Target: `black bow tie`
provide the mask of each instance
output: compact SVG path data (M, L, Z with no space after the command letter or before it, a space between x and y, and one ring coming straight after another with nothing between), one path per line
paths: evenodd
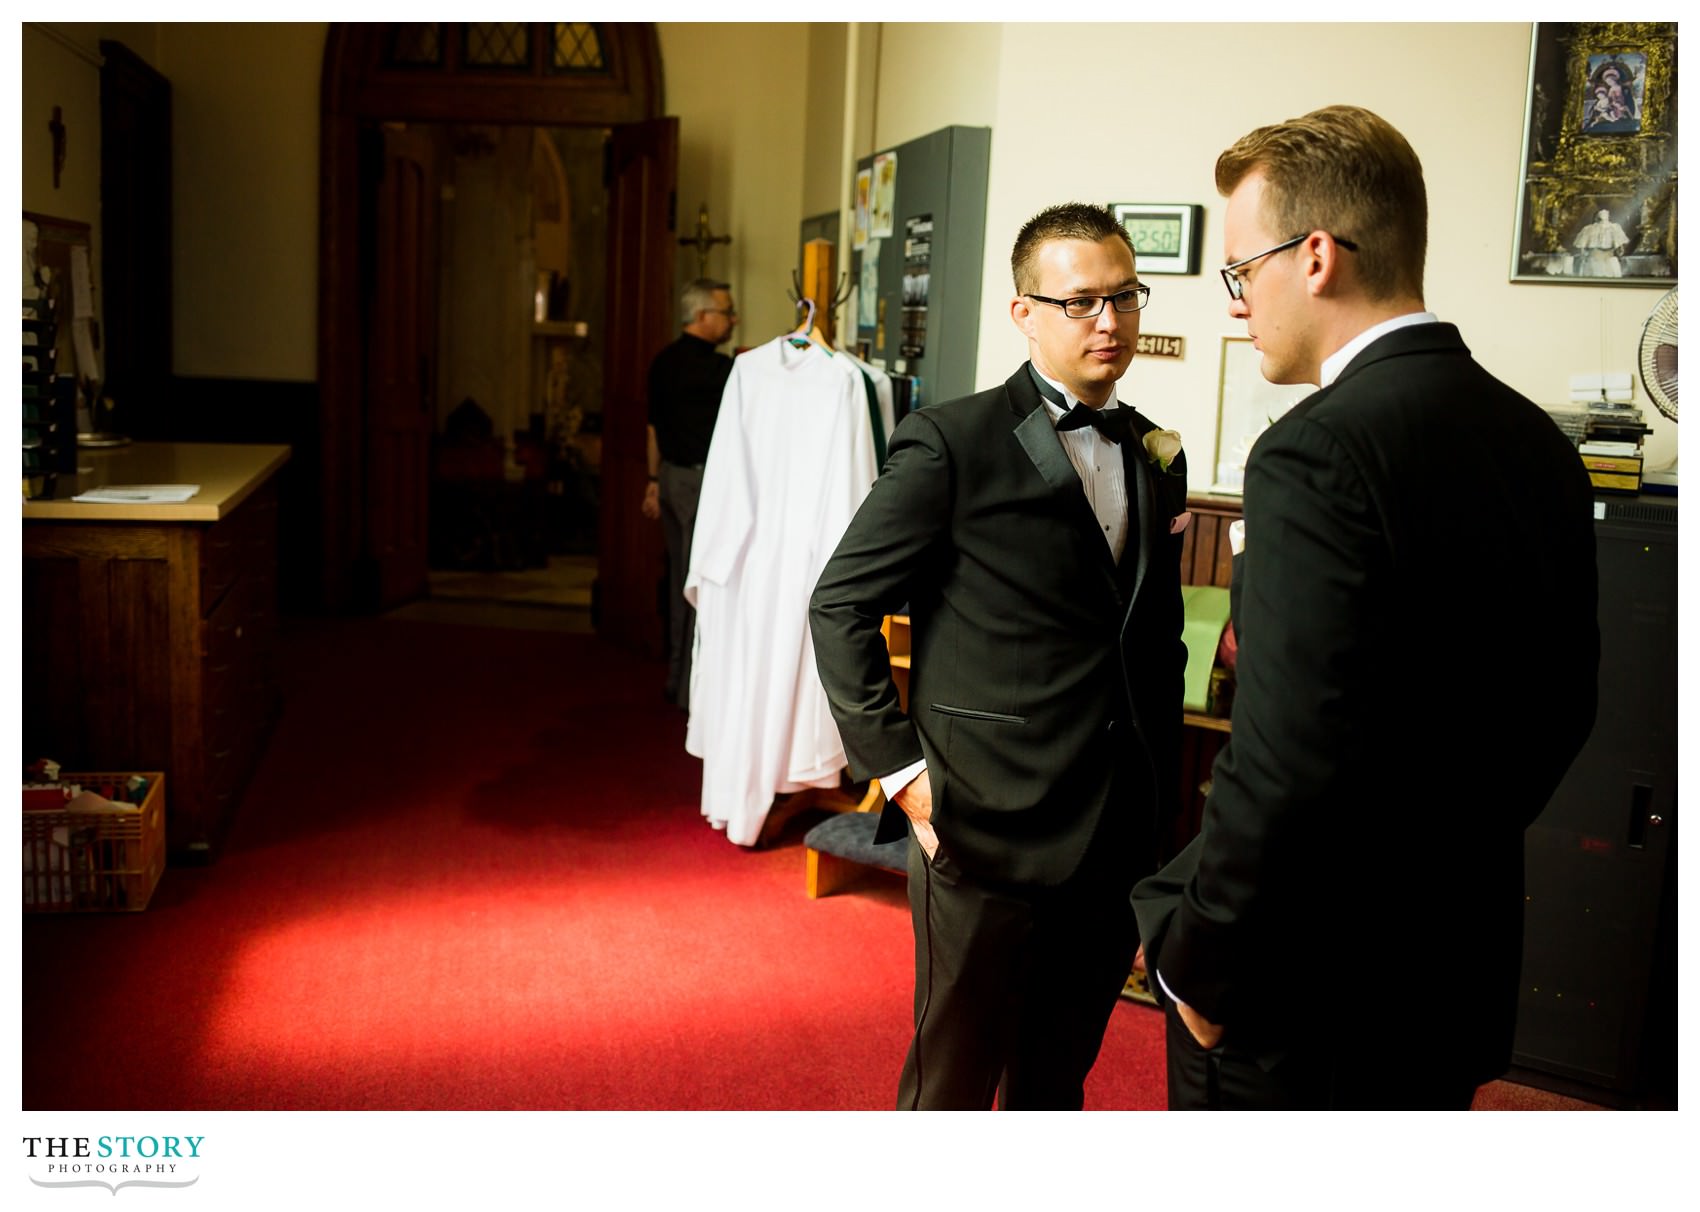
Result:
M1108 440L1119 444L1131 435L1131 424L1129 410L1125 408L1095 408L1082 404L1076 404L1056 425L1058 432L1074 430L1090 425Z

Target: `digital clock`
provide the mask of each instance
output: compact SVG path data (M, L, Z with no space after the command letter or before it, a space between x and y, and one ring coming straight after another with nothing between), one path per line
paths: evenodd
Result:
M1136 253L1138 274L1195 274L1199 272L1202 206L1194 204L1160 204L1112 203L1111 210L1127 231Z
M1174 256L1181 252L1183 223L1179 217L1166 214L1130 214L1121 219L1132 241L1136 253Z

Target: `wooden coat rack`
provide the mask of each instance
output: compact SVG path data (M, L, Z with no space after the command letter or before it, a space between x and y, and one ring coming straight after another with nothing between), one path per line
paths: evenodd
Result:
M822 237L805 242L801 277L793 270L793 300L797 302L807 299L814 303L814 326L828 345L835 345L836 310L848 300L848 275L835 276L836 262L836 245Z

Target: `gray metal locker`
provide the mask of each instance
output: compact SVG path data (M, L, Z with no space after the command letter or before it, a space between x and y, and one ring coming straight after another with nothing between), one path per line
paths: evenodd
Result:
M878 267L878 293L873 324L862 325L860 315L851 317L857 341L866 343L870 356L894 371L922 378L922 404L935 403L974 391L991 133L989 128L951 126L895 147L896 165L892 235L881 240ZM861 282L863 252L853 253L853 281ZM873 170L876 155L858 162L858 169ZM905 307L905 278L910 279L910 303Z

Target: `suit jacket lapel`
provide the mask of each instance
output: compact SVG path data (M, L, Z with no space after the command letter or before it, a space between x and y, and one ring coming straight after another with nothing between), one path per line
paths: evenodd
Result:
M1028 367L1025 363L1005 384L1012 412L1021 418L1014 431L1015 437L1049 488L1064 498L1068 509L1075 514L1077 523L1098 541L1088 544L1096 552L1101 553L1100 568L1113 589L1116 569L1107 544L1102 541L1097 522L1077 472L1068 457L1037 389L1033 384Z
M1123 443L1124 474L1129 505L1128 529L1130 537L1138 546L1131 590L1128 595L1128 612L1123 621L1124 629L1132 614L1132 606L1141 588L1157 543L1159 518L1153 479L1145 454L1143 434L1148 425L1143 428L1137 422L1143 420L1135 413L1136 422L1130 439ZM1124 548L1124 561L1128 554Z
M1085 503L1079 477L1064 451L1046 410L1041 406L1036 406L1016 428L1015 435L1026 453L1047 484L1056 492L1067 494L1071 492Z

